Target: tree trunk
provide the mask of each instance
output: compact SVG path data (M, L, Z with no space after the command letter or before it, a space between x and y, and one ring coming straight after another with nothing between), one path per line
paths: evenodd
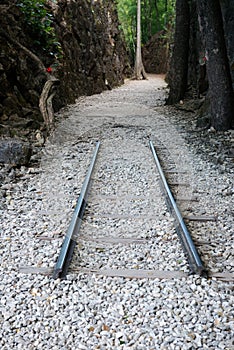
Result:
M226 40L227 54L229 61L230 71L232 79L232 85L234 90L234 37L234 0L224 0L220 2L223 17L224 29L224 33Z
M156 15L156 27L157 25L157 20L159 24L159 12L157 0L154 0L154 3ZM158 23L158 27L159 29L159 25Z
M217 130L228 130L232 125L234 110L234 98L230 70L224 36L222 15L219 0L214 0L210 1L204 0L197 0L198 8L198 12L200 27L205 42L207 71L209 86L209 93L211 116L211 125Z
M187 86L188 59L189 47L189 29L190 25L189 16L189 7L188 0L177 0L176 5L176 24L174 40L174 46L170 66L169 73L168 77L170 90L168 99L167 100L167 104L173 104L179 101L184 98L185 93Z
M137 0L137 47L136 51L135 70L135 79L139 80L143 78L143 79L147 79L146 73L144 68L142 60L141 47L141 0Z

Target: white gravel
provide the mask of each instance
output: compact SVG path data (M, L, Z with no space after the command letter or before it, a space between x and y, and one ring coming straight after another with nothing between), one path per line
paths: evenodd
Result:
M58 116L57 128L43 150L42 159L39 168L23 168L16 170L17 182L7 181L0 187L6 196L1 202L1 232L0 249L1 259L0 348L4 350L13 349L67 349L103 350L108 349L162 350L178 349L234 349L234 313L233 280L228 282L212 277L186 276L174 279L109 277L96 274L71 271L66 281L60 281L41 274L21 273L27 267L47 271L53 268L73 211L97 140L102 142L94 174L89 202L77 243L73 267L93 270L120 269L131 269L188 272L188 267L178 242L171 217L161 196L156 169L148 143L149 138L160 147L159 153L166 158L165 166L170 169L176 168L183 172L176 175L168 172L170 182L179 183L175 188L176 197L188 200L179 202L183 213L187 215L217 216L217 222L190 222L189 227L207 269L212 272L233 273L233 168L229 167L221 169L198 153L189 138L183 123L173 114L174 110L163 106L166 90L162 78L151 77L146 81L129 81L120 88L97 95L78 99L77 103L62 110ZM192 201L196 196L198 201Z

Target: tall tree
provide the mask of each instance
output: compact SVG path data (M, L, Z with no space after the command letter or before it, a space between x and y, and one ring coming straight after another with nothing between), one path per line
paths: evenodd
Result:
M228 60L223 27L223 22L220 4L219 0L214 0L210 1L204 0L197 0L198 13L199 17L200 28L203 36L205 48L206 48L207 71L209 86L209 93L211 116L211 125L217 130L226 130L230 128L234 119L234 97L231 78L230 68Z
M175 4L175 0L142 0L142 8L141 21L142 27L141 40L143 45L155 34L160 31L166 28L169 23L174 22ZM118 5L118 13L122 28L124 32L125 38L130 51L133 57L135 57L135 41L136 33L137 11L137 0L116 0ZM167 13L164 13L166 9Z
M174 39L174 46L170 65L169 74L168 76L170 89L169 96L167 100L167 104L173 104L184 98L184 96L187 86L188 59L189 45L189 30L190 24L189 17L190 17L188 0L176 0L176 23Z
M135 78L138 80L142 79L140 78L147 79L146 73L144 68L142 60L141 45L141 0L137 0L137 47L136 51L135 68Z

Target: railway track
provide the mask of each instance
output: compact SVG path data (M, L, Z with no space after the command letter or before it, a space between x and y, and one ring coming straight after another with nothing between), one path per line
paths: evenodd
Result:
M133 142L129 144L123 139L121 149L117 149L114 155L108 153L108 145L97 143L93 155L69 228L63 242L60 253L53 272L53 278L66 278L68 271L74 272L81 271L113 276L138 277L170 277L183 276L190 273L201 275L205 275L206 271L195 245L174 197L171 187L183 185L180 183L169 185L165 175L155 147L155 142L150 141L147 145L137 145ZM179 176L183 169L175 170L174 164L170 164L168 172L175 173ZM136 147L143 147L145 159L139 158ZM172 245L177 257L170 258ZM134 247L134 255L130 248ZM120 162L125 164L120 166ZM155 266L160 266L157 270ZM161 269L163 265L165 269Z

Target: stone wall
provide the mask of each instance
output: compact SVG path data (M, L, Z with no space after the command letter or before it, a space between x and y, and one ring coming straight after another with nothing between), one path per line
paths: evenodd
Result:
M168 40L166 37L166 31L161 31L157 33L144 45L144 46L142 50L142 57L145 70L149 73L160 74L166 74L166 73L168 69Z
M78 95L99 93L106 89L110 89L123 83L124 76L129 70L129 65L125 45L122 39L122 34L119 29L119 24L115 5L113 1L106 0L98 1L82 1L82 6L80 2L61 0L58 7L55 10L56 26L56 30L59 40L62 44L63 56L62 64L59 70L59 75L61 82L61 91L66 102L72 102Z
M78 96L83 95L97 93L123 83L124 75L129 69L128 59L120 30L114 2L105 0L95 1L84 0L80 1L69 0L61 0L56 3L48 1L48 11L54 14L54 24L58 39L61 43L62 51L59 58L52 57L37 41L30 27L25 21L24 15L16 4L17 0L1 0L0 9L0 20L1 24L0 33L0 135L14 136L20 128L27 139L28 129L37 129L44 123L39 110L39 98L45 82L51 77L46 70L47 66L52 66L52 74L60 80L60 87L54 100L55 110L63 105L74 102Z
M37 128L42 120L38 107L38 100L44 84L47 79L47 74L40 59L40 48L35 46L37 52L33 53L34 43L29 31L24 26L24 22L22 14L17 6L12 5L10 1L5 1L5 4L0 4L0 21L1 25L0 32L0 134L6 132L10 134L15 132L14 129L21 126L24 128L27 124Z

